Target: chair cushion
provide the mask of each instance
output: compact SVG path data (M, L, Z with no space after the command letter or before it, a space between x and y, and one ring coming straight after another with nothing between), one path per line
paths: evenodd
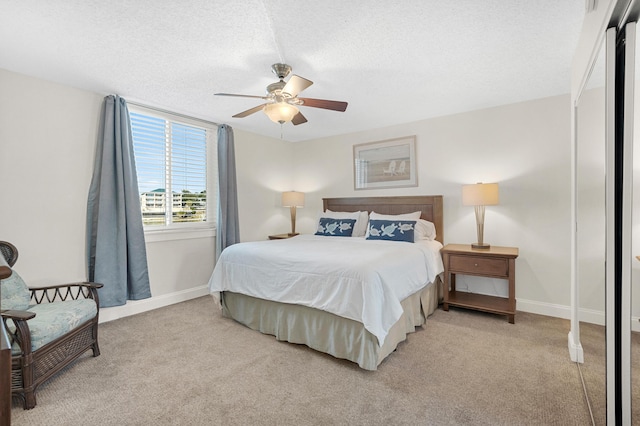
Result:
M36 314L36 316L28 321L31 337L32 352L70 331L89 320L94 318L97 314L97 309L95 301L91 299L79 299L59 302L45 303L29 306L27 310ZM13 354L20 353L20 350L15 343L12 349Z
M15 270L12 270L12 274L7 278L0 281L1 290L0 309L5 310L5 309L12 310L27 310L29 306L30 296L30 292L27 286L19 275Z

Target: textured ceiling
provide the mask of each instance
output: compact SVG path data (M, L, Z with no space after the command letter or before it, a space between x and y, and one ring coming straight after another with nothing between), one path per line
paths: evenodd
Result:
M255 0L233 1L207 0L20 0L0 0L0 68L104 94L117 93L126 99L227 124L237 128L277 138L281 138L281 127L260 112L238 120L231 116L261 103L258 99L213 96L217 92L263 95L267 85L278 80L269 67L276 62L289 63L294 73L315 82L301 96L350 102L346 113L301 107L309 122L298 126L287 123L282 128L283 139L298 141L376 128L460 112L570 92L570 68L584 13L584 0L391 0L349 1Z

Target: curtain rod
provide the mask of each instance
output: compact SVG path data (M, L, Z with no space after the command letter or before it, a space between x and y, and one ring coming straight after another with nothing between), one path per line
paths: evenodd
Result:
M210 124L217 126L220 126L220 124L207 120L196 117L194 117L160 108L154 107L139 103L131 101L125 99L127 104L151 110L184 118L192 120L195 120Z

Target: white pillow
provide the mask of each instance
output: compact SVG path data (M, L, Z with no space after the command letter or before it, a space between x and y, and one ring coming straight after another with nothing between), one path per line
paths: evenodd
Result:
M361 237L365 236L367 230L368 224L368 211L346 212L334 212L328 209L323 213L321 213L320 217L326 217L338 219L356 219L356 221L352 235L352 237Z
M431 222L427 221L423 219L417 219L416 226L414 234L415 238L415 242L421 239L426 240L431 240L429 241L435 240L436 236L436 232L435 225Z
M420 219L421 211L418 211L411 213L392 215L380 214L373 211L370 215L370 220L416 220Z
M435 226L430 222L420 219L421 211L418 211L410 213L393 215L380 214L372 211L370 215L370 220L416 220L416 226L414 234L414 241L425 239L433 240L435 237ZM368 237L369 231L367 226L365 237Z
M364 237L366 233L368 227L369 215L368 211L359 211L360 216L359 217L356 223L357 228L353 231L357 231L356 235L352 235L354 236L359 237Z

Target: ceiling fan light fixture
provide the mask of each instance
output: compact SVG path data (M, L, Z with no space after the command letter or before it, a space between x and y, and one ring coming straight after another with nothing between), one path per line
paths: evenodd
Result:
M236 118L243 118L258 112L262 110L273 122L283 124L290 121L295 126L308 122L307 118L297 108L301 106L344 112L348 106L347 102L322 99L306 98L299 98L298 94L313 84L312 81L293 74L286 83L284 79L291 71L291 66L279 63L272 66L273 71L278 76L279 81L268 85L266 89L266 95L261 96L225 93L215 93L219 96L231 96L247 98L255 98L265 100L262 104L236 114L231 117Z
M263 110L268 117L274 122L282 124L286 122L290 122L299 112L298 108L288 103L284 102L277 102L265 105Z

